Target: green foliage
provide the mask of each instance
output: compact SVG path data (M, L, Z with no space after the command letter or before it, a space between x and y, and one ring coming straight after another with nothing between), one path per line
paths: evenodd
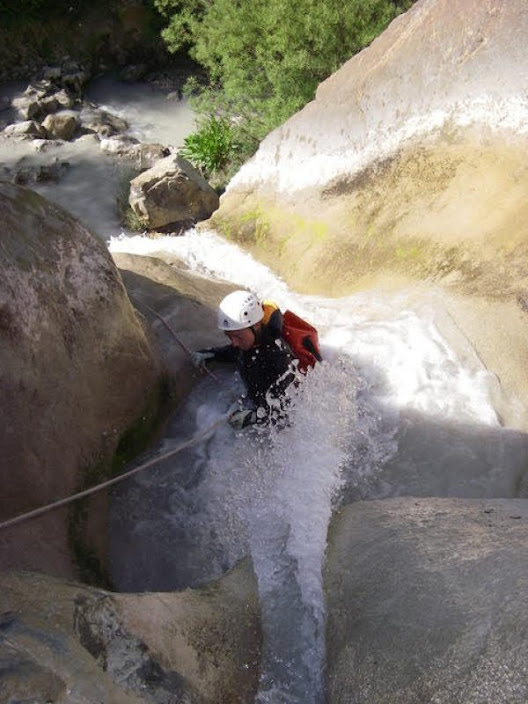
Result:
M162 33L163 38L171 52L175 53L183 49L188 49L193 43L194 37L205 14L208 7L211 3L206 0L153 0L155 6L162 16L169 20L169 25Z
M235 134L228 120L224 118L218 118L210 114L208 118L199 122L197 131L187 136L184 141L184 146L179 153L196 167L200 169L205 178L209 178L214 172L218 172L223 169L227 162L231 160L236 149Z
M197 92L194 87L193 107L201 113L236 115L240 133L246 132L246 139L238 142L251 153L262 137L297 111L313 98L317 85L376 37L396 15L411 6L413 0L352 0L342 3L312 0L166 0L154 0L157 7L170 21L162 34L171 52L187 47L192 58L207 70L209 82Z
M116 211L121 225L128 230L135 232L145 232L145 223L132 209L129 204L130 187L130 183L132 179L139 175L140 170L135 168L121 168L117 185L116 204Z

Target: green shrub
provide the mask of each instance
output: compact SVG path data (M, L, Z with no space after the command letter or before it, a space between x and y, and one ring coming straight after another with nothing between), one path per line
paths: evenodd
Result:
M214 174L220 172L233 157L237 148L234 129L226 118L210 115L205 119L199 120L197 131L187 136L184 140L184 146L179 153L201 171L205 178L209 178Z
M145 223L132 209L129 204L130 184L131 180L139 174L140 170L133 167L125 167L120 170L117 186L116 203L116 210L120 224L128 230L135 232L145 232Z
M133 232L144 233L146 229L145 223L140 216L135 213L129 205L120 216L120 223L125 229Z

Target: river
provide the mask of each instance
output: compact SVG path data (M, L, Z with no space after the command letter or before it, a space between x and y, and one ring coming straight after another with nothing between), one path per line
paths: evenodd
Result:
M0 140L0 178L2 166L9 169L61 165L59 181L32 181L28 185L45 197L66 208L105 241L121 231L115 200L124 193L132 174L132 166L126 162L121 162L101 151L96 140L78 140L71 142L53 143L41 151L35 151L31 141L4 141ZM176 148L181 147L186 136L195 129L195 121L193 112L185 100L178 100L169 93L151 85L138 83L123 83L109 76L103 76L93 81L88 87L84 98L110 113L126 120L130 126L126 134L144 142L157 143ZM10 99L23 92L26 84L15 83L0 87L0 99L4 96Z
M258 580L264 627L264 663L258 700L262 704L320 704L324 699L324 596L322 578L328 527L333 512L345 501L401 495L478 497L515 495L518 437L501 423L492 403L497 384L448 315L440 291L418 285L396 294L380 290L339 299L300 295L290 290L275 274L214 232L190 230L181 237L152 239L122 231L115 215L115 197L123 176L116 163L91 146L64 145L51 155L70 160L70 168L57 184L36 184L36 190L68 208L108 243L111 252L122 251L153 255L177 254L192 271L233 282L300 314L318 328L324 359L295 392L291 426L279 430L235 431L223 425L210 439L117 488L112 499L110 545L114 584L122 591L169 590L201 585L219 576L249 554ZM131 133L149 141L178 145L194 125L189 108L147 91L146 86L124 86L105 79L92 87L93 97L109 111L123 115L131 124ZM223 414L241 390L239 379L226 370L218 383L205 376L172 419L159 449L170 449ZM29 152L27 143L15 148L2 146L2 161L10 165L18 159L45 158Z

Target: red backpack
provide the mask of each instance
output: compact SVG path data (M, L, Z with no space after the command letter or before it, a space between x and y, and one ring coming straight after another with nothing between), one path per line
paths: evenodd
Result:
M282 336L289 345L294 355L299 361L298 368L301 373L306 374L309 368L314 368L316 361L322 361L319 347L318 334L315 328L291 311L288 310L283 313L283 321Z

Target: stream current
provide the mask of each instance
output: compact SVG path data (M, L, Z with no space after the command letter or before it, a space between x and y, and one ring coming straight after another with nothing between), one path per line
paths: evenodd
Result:
M324 657L324 598L322 578L329 523L333 512L344 502L400 495L429 496L513 496L519 445L517 435L502 427L491 402L497 381L485 368L442 307L441 295L415 288L399 294L369 292L335 300L293 293L268 269L213 232L191 230L179 238L113 237L109 249L153 256L177 255L189 268L202 275L229 280L298 313L318 328L324 359L294 393L291 426L284 429L235 432L226 425L207 441L115 491L112 527L112 558L120 589L172 589L205 584L250 554L258 581L264 628L264 665L258 703L319 704L323 701ZM177 413L160 450L168 449L212 423L243 390L234 373L225 370L220 384L206 377ZM456 352L446 339L456 341Z
M178 255L190 269L208 277L229 280L298 313L318 328L324 359L294 393L291 425L285 429L234 431L224 424L207 440L120 486L113 494L111 512L111 555L115 586L124 591L171 590L202 585L226 572L243 558L250 555L257 578L263 618L264 656L258 701L262 704L320 704L323 700L324 658L324 599L322 579L329 523L333 512L345 502L401 495L420 496L497 497L515 496L520 440L516 432L502 426L491 401L498 385L445 311L440 292L418 286L400 293L370 292L339 299L297 295L269 270L213 232L191 230L181 237L152 239L121 232L115 213L115 197L122 175L116 165L91 144L57 146L40 156L28 144L0 144L0 157L4 165L53 157L68 159L71 166L58 183L31 185L42 194L67 208L109 244L110 252L124 251L153 256ZM129 87L107 79L92 86L92 95L103 107L128 119L131 133L145 140L178 146L194 125L188 108L140 85ZM175 415L156 453L167 450L212 424L242 391L240 380L226 369L218 383L205 376Z

